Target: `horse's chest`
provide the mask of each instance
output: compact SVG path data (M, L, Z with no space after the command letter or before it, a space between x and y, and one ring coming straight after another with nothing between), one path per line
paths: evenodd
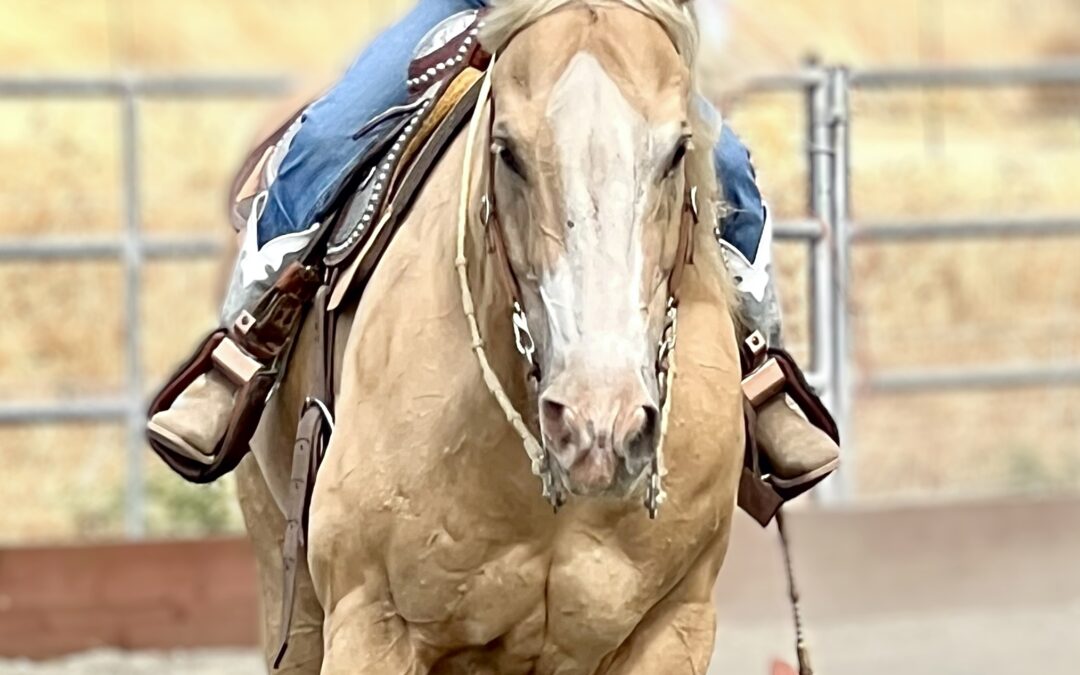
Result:
M505 544L506 535L453 538L447 531L437 531L419 548L407 543L390 559L389 576L394 605L422 644L438 645L452 652L444 672L459 672L449 666L459 660L469 666L460 672L530 673L545 655L583 652L582 663L611 652L621 644L661 595L665 582L663 569L634 561L612 541L594 531L557 533L545 542L531 540Z
M489 533L476 532L474 536L454 537L445 529L437 528L426 538L423 546L406 545L390 557L387 571L395 604L399 614L424 636L423 642L456 647L485 645L506 635L538 613L542 616L548 568L548 554L529 541L515 541L504 536L491 537Z

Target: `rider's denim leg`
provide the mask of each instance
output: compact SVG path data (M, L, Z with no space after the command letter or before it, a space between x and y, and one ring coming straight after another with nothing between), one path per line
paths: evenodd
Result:
M782 346L782 319L775 281L771 268L772 225L757 183L749 152L734 133L725 124L721 137L713 151L718 181L723 189L726 205L721 221L725 260L739 292L742 314L748 325L762 333L772 346Z
M727 209L722 219L723 238L736 249L751 263L756 260L763 237L766 219L766 212L762 197L756 181L756 175L750 160L750 153L733 131L725 124L722 129L721 137L714 149L714 160L718 180L722 188L727 205Z
M277 178L270 187L265 208L259 220L259 246L280 235L306 229L319 218L355 167L355 163L378 134L367 134L357 141L352 137L366 122L389 108L407 103L408 97L406 84L408 67L415 47L430 29L457 12L484 7L483 0L420 0L413 10L369 45L348 70L342 80L305 111L302 124L282 162Z

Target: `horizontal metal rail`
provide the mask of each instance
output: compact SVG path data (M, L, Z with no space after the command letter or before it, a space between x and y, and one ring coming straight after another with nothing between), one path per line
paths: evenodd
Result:
M999 389L1056 386L1080 386L1080 363L1062 364L1028 364L1011 366L898 372L870 374L862 381L867 390L877 393L910 393L964 389Z
M1080 216L1067 217L1030 217L973 219L895 220L859 223L851 232L852 242L898 242L942 239L979 238L1018 238L1080 236Z
M71 260L96 260L119 259L126 255L128 244L125 240L101 239L82 239L28 238L24 239L0 239L0 262ZM221 240L209 238L157 238L139 241L136 247L137 255L147 259L158 259L212 257L221 254L225 246Z
M28 425L58 423L87 422L106 422L123 423L130 412L130 405L127 399L89 398L87 399L64 399L53 402L32 402L0 403L0 424L24 424Z
M807 88L823 83L825 76L825 71L820 69L808 69L789 73L769 74L757 76L750 79L746 84L744 91L757 93L780 92L793 91Z
M967 87L971 88L992 87L1062 85L1071 86L1080 85L1080 59L1065 59L1028 65L986 67L982 66L964 66L958 67L946 66L907 68L860 69L850 71L850 79L852 86L863 89L946 87Z
M92 98L132 96L139 97L195 98L274 97L288 93L292 86L292 80L284 77L202 76L181 76L167 77L145 76L91 77L46 77L21 76L17 77L0 77L0 98L34 98L49 97L72 98Z
M855 69L849 71L849 82L852 87L860 89L890 89L937 88L990 88L1036 86L1080 86L1080 59L1063 59L1041 63L998 66L936 66L909 68L877 68ZM743 91L750 93L765 93L803 90L820 84L826 76L826 69L809 68L791 73L766 74L754 77L746 82Z
M787 220L776 222L774 226L774 236L781 240L806 240L815 241L823 238L826 233L826 228L823 223L818 220L808 218L799 220Z

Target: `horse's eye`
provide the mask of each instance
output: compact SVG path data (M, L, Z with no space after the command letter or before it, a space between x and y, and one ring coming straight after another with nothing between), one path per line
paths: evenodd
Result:
M492 146L492 152L497 155L506 168L524 180L525 176L523 167L513 150L509 141L503 140L496 140Z
M680 139L672 156L668 167L665 172L664 177L667 178L674 174L681 166L687 154L692 147L692 140L690 136L685 136Z

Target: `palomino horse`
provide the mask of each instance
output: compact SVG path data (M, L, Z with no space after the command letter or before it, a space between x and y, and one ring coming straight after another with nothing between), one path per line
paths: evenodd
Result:
M698 115L693 74L697 28L690 8L674 0L540 0L499 3L487 17L485 45L498 53L478 115L444 155L354 308L339 323L337 424L314 490L290 647L281 672L338 674L463 673L703 673L712 653L715 616L710 595L727 548L744 448L740 368L731 290L712 229L715 190L710 131ZM266 636L277 635L285 503L295 419L312 376L295 367L275 397L240 474L241 501L256 548L266 603ZM301 335L293 361L304 364L313 347L310 324ZM642 500L657 502L659 477L667 499L655 520L642 507ZM539 430L544 444L527 443L535 457L521 450L526 428ZM672 367L662 347L672 341L677 307L678 340ZM553 499L567 499L558 510L542 497L536 473ZM524 341L533 361L522 362L514 342Z

